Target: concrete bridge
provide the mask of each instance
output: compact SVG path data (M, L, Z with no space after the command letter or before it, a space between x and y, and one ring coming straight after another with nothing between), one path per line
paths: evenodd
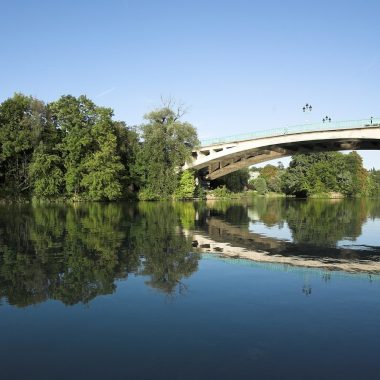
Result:
M364 120L359 120L300 125L257 132L202 141L199 149L193 151L192 155L193 159L184 165L184 169L196 169L205 180L213 180L245 167L263 162L281 158L299 153L313 153L331 151L356 150L380 150L380 118L369 118Z

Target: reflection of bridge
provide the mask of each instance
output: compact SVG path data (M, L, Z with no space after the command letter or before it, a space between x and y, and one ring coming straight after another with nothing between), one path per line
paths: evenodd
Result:
M300 153L306 153L348 150L380 150L380 118L372 119L327 123L312 124L288 127L253 133L203 141L201 148L193 152L193 160L183 167L197 169L207 180L212 180L247 166Z
M309 244L295 243L269 237L242 229L216 217L208 217L205 222L205 231L186 231L187 234L191 235L194 241L194 245L202 252L211 252L218 253L226 257L241 258L259 262L274 263L299 267L318 268L323 268L329 270L342 270L348 272L360 272L376 274L380 274L380 263L379 259L380 249L373 247L373 251L359 251L351 249L336 247L320 247Z
M260 268L273 271L292 272L307 278L311 275L328 280L331 278L331 272L334 271L334 277L343 277L369 279L371 281L380 281L380 275L376 273L356 272L347 272L338 268L328 267L330 268L315 266L317 267L310 267L298 266L293 263L261 262L255 261L251 259L237 258L235 256L232 258L222 254L215 255L215 253L202 253L202 258L208 260L214 260L227 262L229 264L235 264L241 266Z

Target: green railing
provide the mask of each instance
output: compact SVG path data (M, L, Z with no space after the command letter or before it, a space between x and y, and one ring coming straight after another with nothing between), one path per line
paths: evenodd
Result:
M224 137L201 140L201 146L206 146L231 142L236 142L254 139L284 135L325 130L350 129L370 127L380 127L380 118L370 118L366 118L368 119L331 122L306 124L291 126L287 126L280 128L271 129L237 135L233 135Z

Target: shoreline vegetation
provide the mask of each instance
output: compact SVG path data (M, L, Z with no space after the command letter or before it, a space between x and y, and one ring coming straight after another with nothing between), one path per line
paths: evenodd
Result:
M76 97L67 94L48 104L33 97L17 93L0 104L0 203L17 202L70 202L93 201L143 200L235 199L250 196L319 198L366 197L380 197L380 171L373 169L369 171L364 168L361 156L355 151L348 154L334 152L294 155L287 169L280 163L259 168L242 169L208 183L197 177L197 172L190 170L178 170L191 156L192 150L199 146L197 131L191 124L183 120L184 108L172 100L164 101L161 107L146 114L142 125L129 126L123 121L115 120L112 108L98 106L84 95Z

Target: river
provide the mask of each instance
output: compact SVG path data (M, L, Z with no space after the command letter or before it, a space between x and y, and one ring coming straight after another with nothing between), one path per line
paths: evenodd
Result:
M0 205L0 357L1 379L271 379L342 379L375 378L380 372L378 356L380 341L380 200L317 200L269 199L256 197L237 201L130 203L55 205Z

